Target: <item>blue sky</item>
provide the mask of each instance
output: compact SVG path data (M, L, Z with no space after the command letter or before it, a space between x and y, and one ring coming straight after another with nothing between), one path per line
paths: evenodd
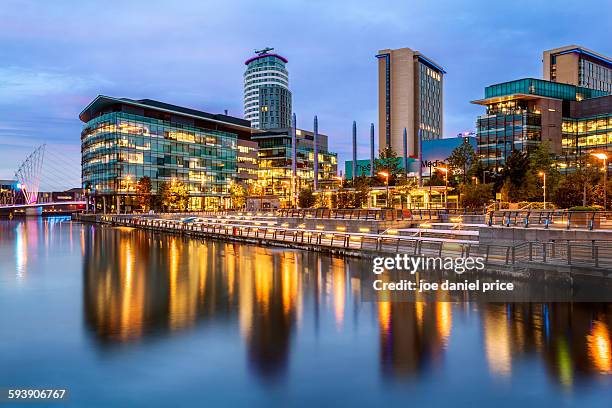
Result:
M422 51L446 68L445 99L445 137L474 128L475 117L483 110L468 101L480 98L486 85L522 77L542 77L541 51L568 44L579 44L611 56L612 52L612 2L608 1L405 1L319 1L234 1L230 0L150 1L21 1L3 0L0 9L0 178L10 178L21 161L38 145L44 143L74 167L74 181L79 182L80 127L78 113L98 94L135 98L149 98L212 112L227 110L233 115L242 117L242 85L243 63L255 49L270 46L289 60L290 84L299 127L311 128L313 115L318 113L321 132L330 135L330 148L339 153L341 162L350 157L350 134L353 119L358 122L361 156L367 156L369 123L377 120L376 55L378 49L408 47Z

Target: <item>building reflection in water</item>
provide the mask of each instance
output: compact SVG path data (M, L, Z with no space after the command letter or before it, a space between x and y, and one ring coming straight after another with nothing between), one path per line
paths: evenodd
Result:
M485 304L481 311L487 360L491 374L497 377L510 377L513 361L524 356L539 356L550 374L554 378L564 387L572 387L578 376L590 376L598 374L611 374L612 362L610 331L612 316L611 304L566 303L540 304L515 303L506 305Z
M136 342L144 338L184 333L204 321L236 325L244 341L249 368L260 378L279 379L287 372L294 337L302 330L302 321L313 322L306 329L315 331L316 335L334 335L322 322L331 321L335 332L349 331L346 322L365 318L370 311L377 315L381 372L385 377L408 378L419 375L423 370L441 368L455 329L454 324L464 317L481 320L484 354L490 375L497 378L510 378L513 374L513 362L521 356L530 356L543 362L551 376L564 386L571 386L580 375L612 374L610 305L571 304L487 304L466 306L445 302L361 302L361 292L371 271L368 261L342 259L304 251L292 251L215 241L203 241L160 235L128 228L113 228L86 226L83 234L75 234L76 243L82 242L84 254L84 305L87 325L101 345ZM470 343L459 347L481 347Z
M450 335L452 326L452 304L447 302L387 302L378 302L378 317L380 328L380 336L382 372L386 375L394 377L400 377L416 375L428 365L440 363Z
M29 269L36 269L31 267L39 258L49 251L50 240L52 236L60 237L60 241L65 239L64 234L55 233L57 229L66 229L68 233L68 242L55 242L55 244L66 245L68 251L75 248L72 240L73 234L79 234L83 226L70 222L70 217L51 217L47 218L35 217L33 218L23 218L11 221L0 219L0 244L2 260L11 259L15 269L7 269L1 272L13 275L16 282L22 282L27 279Z

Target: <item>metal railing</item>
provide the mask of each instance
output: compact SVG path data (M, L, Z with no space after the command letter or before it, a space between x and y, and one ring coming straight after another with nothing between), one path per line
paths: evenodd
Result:
M534 225L546 228L582 229L589 230L612 229L612 212L606 211L579 211L557 210L502 210L489 212L487 219L488 226L501 226L508 227L521 226L527 228Z
M186 233L198 236L228 238L243 238L305 246L316 246L337 249L386 253L447 257L483 257L486 265L525 267L529 264L563 265L596 268L606 275L612 272L612 241L584 240L558 240L546 242L525 242L517 244L483 244L465 240L364 233L312 230L301 228L291 228L273 225L257 225L239 222L229 223L223 219L211 219L186 221L173 219L142 217L104 216L101 220L110 224L138 227L164 232L173 232Z

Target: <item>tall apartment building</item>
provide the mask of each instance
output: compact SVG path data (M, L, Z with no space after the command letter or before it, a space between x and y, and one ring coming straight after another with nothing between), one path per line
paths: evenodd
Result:
M292 97L289 88L288 72L286 68L288 60L280 55L270 53L273 48L266 48L256 52L256 56L249 59L245 62L247 68L244 74L244 118L250 121L252 126L257 129L267 129L291 127Z
M408 155L418 155L419 130L423 140L437 139L442 138L443 126L443 77L446 72L441 66L418 51L408 48L380 50L376 56L378 60L378 99L379 121L379 145L381 149L387 146L392 147L399 156L403 156L403 132L405 127L407 134L407 147Z
M577 86L609 92L612 92L612 60L608 57L583 47L575 45L570 45L564 47L543 51L543 78L548 81L569 84Z

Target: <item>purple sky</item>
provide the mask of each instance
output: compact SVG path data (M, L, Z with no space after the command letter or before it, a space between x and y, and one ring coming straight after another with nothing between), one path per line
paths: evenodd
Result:
M228 111L242 118L242 85L243 63L255 49L270 46L289 60L290 84L299 127L311 128L313 115L318 113L321 132L330 135L330 149L339 153L341 163L350 156L350 136L352 121L357 120L360 136L360 156L367 156L369 123L377 120L376 55L378 49L408 47L422 51L446 68L445 99L445 137L473 129L476 117L483 109L468 102L482 97L485 85L525 77L542 77L541 53L545 49L576 43L610 56L612 2L606 0L589 2L563 1L376 1L245 1L152 1L21 1L3 0L0 9L0 178L11 178L17 166L36 146L47 142L53 158L60 156L75 169L68 183L79 184L80 121L77 114L98 94L134 98L149 98L212 112Z

